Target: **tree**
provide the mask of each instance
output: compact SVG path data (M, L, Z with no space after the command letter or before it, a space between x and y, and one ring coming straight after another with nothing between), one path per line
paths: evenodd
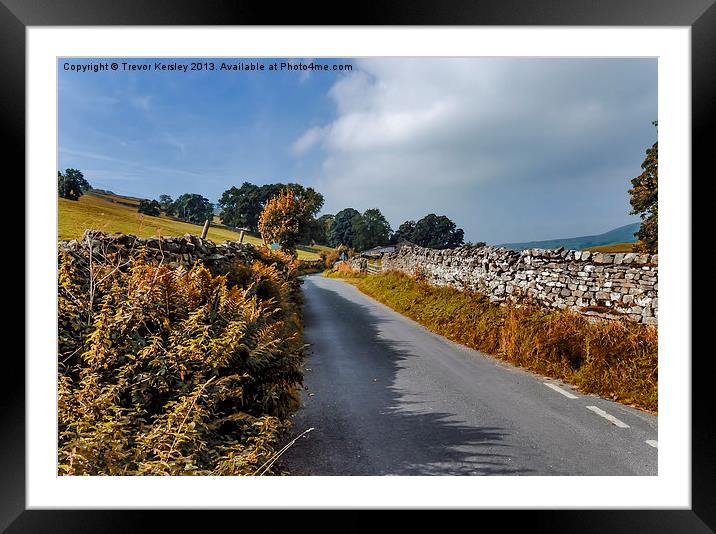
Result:
M318 225L320 230L317 230L317 236L318 236L315 240L316 243L324 245L329 245L329 236L330 230L333 226L335 222L335 216L331 214L325 214L316 219L317 226Z
M323 205L324 201L324 196L310 187L306 188L300 184L292 183L285 184L281 183L262 185L259 193L264 206L268 201L286 190L291 191L295 196L297 200L301 199L305 210L313 217L319 212Z
M310 208L304 199L294 194L288 187L268 201L259 218L259 230L265 244L278 243L281 250L295 256L296 246L299 242L305 226L311 219Z
M159 201L160 209L167 215L173 215L175 211L175 207L174 202L171 196L166 194L159 195Z
M335 223L335 215L331 214L325 214L317 219L319 223L323 226L326 237L327 241L329 231Z
M297 197L302 199L306 212L312 216L314 216L322 209L324 202L324 198L322 194L316 191L311 187L305 187L299 184L289 183L286 187L290 189Z
M182 219L197 224L201 224L213 217L213 205L204 196L197 194L191 194L185 193L179 197L175 203L177 216Z
M269 200L287 190L291 191L295 195L296 200L301 199L305 209L313 216L317 214L323 205L324 200L323 196L312 188L306 188L298 184L291 183L287 184L277 183L258 186L245 181L240 188L233 187L224 192L218 203L222 210L220 216L223 223L231 226L247 228L252 231L257 231L260 214Z
M84 193L93 189L89 183L84 177L83 173L77 169L70 168L66 169L64 175L76 181L80 188L83 194Z
M415 221L409 220L401 224L398 229L392 234L391 239L391 243L396 244L403 240L413 242L413 233L416 225Z
M58 195L63 198L70 200L78 200L83 193L81 186L76 177L72 175L63 174L58 171Z
M429 214L418 221L412 233L412 242L423 247L439 249L453 248L459 246L463 243L464 231L455 227L457 226L446 216L438 216L434 214Z
M254 232L258 231L258 224L259 218L265 203L260 187L245 181L240 188L232 187L224 192L219 200L218 204L221 209L220 217L223 224L236 227L246 228Z
M334 223L334 216L331 214L325 214L317 219L312 217L305 227L301 239L301 243L312 243L324 245L328 245L328 234L330 229Z
M335 247L343 245L353 249L354 243L353 219L356 215L360 215L358 211L352 208L346 208L335 215L333 226L330 228L328 237L329 245Z
M311 218L306 224L302 233L301 240L302 243L311 244L316 243L325 244L325 230L322 224L317 219Z
M646 152L646 157L641 166L643 173L631 180L632 187L629 191L630 197L630 202L632 209L630 213L640 215L642 220L639 230L635 234L641 244L640 249L646 252L654 253L658 252L658 140Z
M161 212L161 208L159 202L155 200L148 200L144 199L139 202L138 212L146 215L153 216L159 216Z
M356 250L364 250L388 243L391 229L387 220L377 208L367 210L361 215L356 215L352 218L352 222L354 237L353 245Z

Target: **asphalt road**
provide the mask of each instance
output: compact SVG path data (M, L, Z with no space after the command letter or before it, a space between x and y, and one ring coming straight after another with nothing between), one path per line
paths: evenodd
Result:
M294 436L313 426L312 432L299 439L281 459L292 475L657 475L657 417L595 396L583 394L558 381L533 374L446 340L368 297L354 287L341 281L312 274L304 279L304 335L311 348L305 366L305 389L302 394L302 407L294 416ZM544 384L553 384L559 391Z

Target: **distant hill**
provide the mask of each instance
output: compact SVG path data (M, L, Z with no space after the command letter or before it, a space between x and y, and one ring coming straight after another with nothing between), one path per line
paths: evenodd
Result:
M145 199L137 197L132 197L124 195L119 195L111 191L93 188L85 193L88 195L93 196L108 202L120 204L136 209L141 201Z
M520 250L532 248L552 249L562 247L566 249L580 250L592 247L608 245L619 243L633 243L637 241L634 233L639 229L640 223L638 222L617 228L602 234L569 238L519 243L506 243L499 246L515 250Z

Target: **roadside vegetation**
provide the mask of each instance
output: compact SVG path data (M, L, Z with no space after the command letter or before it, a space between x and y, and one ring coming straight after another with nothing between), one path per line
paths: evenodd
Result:
M192 266L170 266L148 260L141 248L124 257L107 253L85 240L59 254L58 303L58 475L272 475L281 452L278 445L290 427L289 415L298 407L304 346L301 335L299 275L324 270L319 248L298 250L302 232L313 216L308 200L287 187L267 202L261 214L261 239L244 233L244 242L256 244L251 262L235 262L226 272L212 273L198 261ZM109 192L80 187L80 176L70 170L58 175L58 187L64 185L69 196L59 199L59 237L76 238L89 228L147 236L197 233L197 223L211 216L209 203L199 195L184 195L175 201L163 194L159 201L119 196ZM227 228L210 228L207 238L217 240L239 240L240 233ZM176 220L177 212L188 222ZM278 244L280 251L266 245Z
M572 383L585 393L593 393L654 412L658 409L658 341L656 328L623 320L595 323L572 311L549 310L532 306L501 306L490 303L487 297L479 293L432 286L418 277L413 278L399 272L387 272L369 276L349 270L345 267L324 272L327 277L340 278L355 285L363 292L433 331L451 340L545 375Z
M145 261L140 249L128 262L81 247L78 252L59 254L58 307L58 475L271 475L282 432L289 428L289 414L298 407L297 386L302 383L301 364L304 345L301 338L300 293L295 274L297 262L285 254L258 251L252 264L236 263L225 273L215 276L199 263L187 270Z

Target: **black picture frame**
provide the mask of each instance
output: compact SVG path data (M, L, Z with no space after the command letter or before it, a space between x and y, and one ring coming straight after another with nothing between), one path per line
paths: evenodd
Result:
M690 26L692 39L692 171L692 213L699 213L698 204L706 201L693 194L693 187L713 175L707 130L713 130L716 97L716 0L492 0L488 1L454 0L450 3L431 0L396 0L389 2L342 4L317 2L276 5L256 2L219 0L122 0L0 0L0 64L3 76L0 93L6 161L12 161L13 176L25 176L25 30L27 26L144 25L342 25L428 25L657 26ZM284 515L265 511L212 512L210 523L206 511L199 513L180 512L51 510L29 511L25 509L25 365L8 346L3 363L5 373L0 423L0 532L127 532L148 527L153 520L160 520L164 531L203 531L216 528L219 517L235 521L241 513L241 529L252 523L266 525L266 514L271 514L270 530L278 529L276 522ZM493 516L508 531L518 527L555 532L716 532L716 443L709 390L711 374L707 371L711 353L708 349L692 358L692 507L688 510L540 510L478 513ZM373 512L351 512L351 518L340 518L340 529L327 520L306 522L302 516L289 518L292 529L308 526L313 530L349 531L372 530L376 524ZM706 331L713 313L698 313L692 308L692 334ZM706 225L692 224L692 243L707 243ZM422 511L411 514L412 520L423 521ZM671 354L667 357L686 358L690 354Z

